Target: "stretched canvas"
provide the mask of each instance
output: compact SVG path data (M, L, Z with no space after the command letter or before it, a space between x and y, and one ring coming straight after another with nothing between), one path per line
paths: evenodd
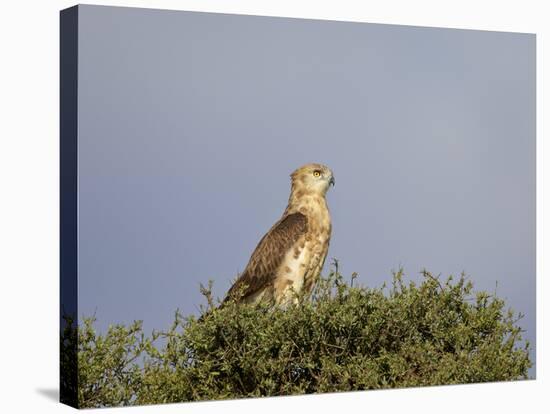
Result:
M131 8L79 5L60 12L61 114L61 296L60 319L61 401L75 407L86 408L504 381L535 379L535 35L529 34Z

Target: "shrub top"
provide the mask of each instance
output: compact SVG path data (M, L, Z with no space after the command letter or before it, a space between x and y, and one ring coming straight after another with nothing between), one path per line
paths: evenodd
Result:
M85 318L78 332L78 401L80 407L93 407L282 395L525 379L530 366L529 343L523 342L517 322L521 316L505 308L505 301L485 292L473 292L473 284L463 275L456 279L450 277L443 281L424 270L421 283L404 283L402 270L394 273L389 287L371 288L357 286L355 273L348 284L339 272L336 261L333 269L326 278L321 278L310 298L299 298L298 303L285 309L274 308L268 304L240 305L232 301L219 308L211 295L212 284L201 290L208 304L202 308L202 318L184 317L177 310L172 326L164 331L155 331L149 337L143 333L140 321L129 326L119 325L111 326L106 334L100 335L93 330L94 318ZM62 356L73 344L66 333L62 339Z

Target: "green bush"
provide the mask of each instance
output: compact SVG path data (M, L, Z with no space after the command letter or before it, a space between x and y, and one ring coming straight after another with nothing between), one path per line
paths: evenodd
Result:
M526 379L529 366L529 344L522 340L518 320L513 311L505 309L504 301L485 292L474 293L472 284L463 275L456 280L450 277L444 282L424 270L421 284L404 283L402 271L394 273L391 287L371 288L357 286L355 273L348 284L339 272L337 262L328 277L320 279L310 299L301 298L298 304L283 310L264 304L253 306L228 302L220 309L212 298L211 287L201 289L208 302L199 321L195 316L184 317L177 311L171 328L145 335L140 321L128 326L112 325L103 336L93 331L94 318L85 318L78 332L78 404L81 408L313 393Z

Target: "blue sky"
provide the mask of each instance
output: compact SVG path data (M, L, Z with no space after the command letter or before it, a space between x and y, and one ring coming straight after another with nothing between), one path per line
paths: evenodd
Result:
M256 243L282 213L288 197L290 172L306 162L321 162L333 169L337 184L327 196L333 219L333 233L329 256L339 259L343 273L359 272L359 283L377 287L390 280L391 270L403 266L408 278L417 280L421 269L444 275L466 273L478 289L494 290L526 318L521 323L534 346L535 332L535 36L525 34L136 9L80 6L79 26L79 315L96 314L101 329L112 323L142 319L146 330L167 327L177 307L185 314L196 312L202 301L198 284L213 278L215 294L222 297L237 273L243 270Z

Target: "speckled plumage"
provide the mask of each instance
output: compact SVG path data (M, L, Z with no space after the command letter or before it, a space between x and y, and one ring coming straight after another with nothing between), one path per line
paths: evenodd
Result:
M225 300L234 297L239 301L245 303L255 303L261 300L271 301L283 307L295 299L293 292L310 294L324 264L329 247L332 225L325 196L330 184L334 184L334 178L331 170L322 164L308 164L299 168L291 174L291 191L288 204L280 220L275 223L257 245L245 269L229 290Z

